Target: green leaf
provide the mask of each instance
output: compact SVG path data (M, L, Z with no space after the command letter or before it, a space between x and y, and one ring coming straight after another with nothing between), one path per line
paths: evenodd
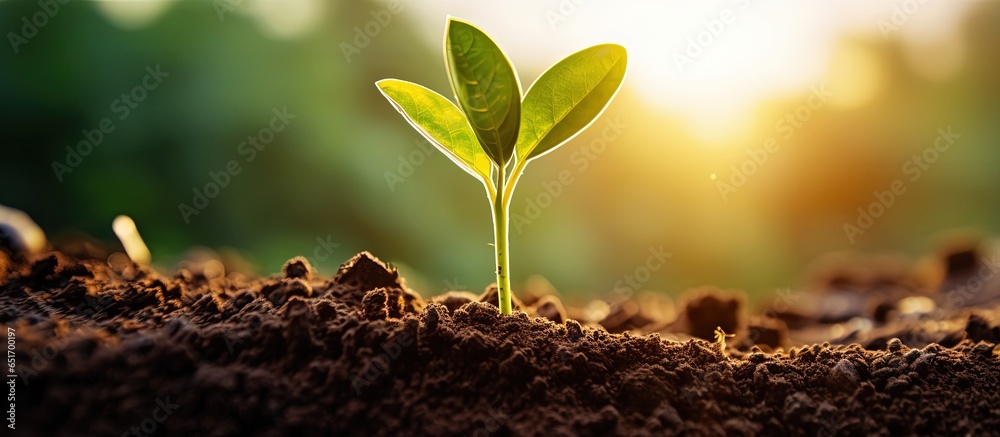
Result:
M509 161L515 149L521 116L521 87L515 71L504 53L484 32L468 23L450 17L445 36L445 56L452 88L482 147L499 167Z
M572 138L591 124L604 110L617 92L625 76L627 60L626 50L620 46L612 44L604 44L585 49L567 57L550 68L538 78L528 90L523 103L523 116L516 148L518 160L533 159L548 153Z
M443 96L422 86L410 82L394 79L386 79L375 82L382 93L414 128L418 130L426 139L467 172L485 182L490 181L491 162L459 108Z

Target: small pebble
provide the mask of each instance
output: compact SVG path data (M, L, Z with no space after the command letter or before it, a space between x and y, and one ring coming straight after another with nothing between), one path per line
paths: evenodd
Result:
M841 359L835 366L831 368L829 378L831 385L848 391L855 389L860 379L854 364L849 359Z

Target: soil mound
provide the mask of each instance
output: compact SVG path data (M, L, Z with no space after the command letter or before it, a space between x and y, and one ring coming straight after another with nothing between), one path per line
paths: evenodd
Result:
M452 293L430 301L420 297L391 269L367 252L350 259L332 279L320 278L302 257L290 260L279 277L253 278L205 269L184 269L170 277L137 265L52 252L30 257L8 249L0 252L0 323L15 330L18 375L17 430L22 435L386 435L686 435L995 434L1000 427L1000 334L995 309L961 309L845 334L840 341L789 348L789 338L808 338L823 314L790 309L765 320L756 315L745 320L731 310L743 303L710 291L688 299L677 322L651 320L620 335L566 318L569 311L554 295L535 299L511 316L499 316L494 294ZM738 334L725 351L716 343L696 338L724 321ZM887 302L889 316L901 311L896 301ZM721 310L727 320L707 321Z

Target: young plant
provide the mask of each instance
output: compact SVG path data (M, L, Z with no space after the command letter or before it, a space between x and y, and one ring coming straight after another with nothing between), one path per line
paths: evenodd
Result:
M718 347L721 353L725 354L727 350L726 338L731 338L735 337L735 334L726 334L724 330L718 325L714 332L714 337L716 346Z
M612 44L597 45L572 54L551 67L540 76L523 96L518 76L504 52L481 30L466 22L449 17L444 37L444 54L452 89L458 105L437 93L414 83L387 78L376 83L380 91L415 129L460 167L483 183L492 208L495 237L496 271L500 312L511 314L511 297L508 240L509 209L512 193L527 164L564 144L590 125L600 115L617 92L625 76L627 56L624 47Z

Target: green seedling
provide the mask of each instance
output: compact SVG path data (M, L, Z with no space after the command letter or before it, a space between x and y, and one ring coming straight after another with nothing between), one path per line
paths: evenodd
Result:
M410 82L394 79L377 81L378 88L411 125L439 150L465 171L483 183L492 208L495 237L496 270L500 312L511 314L511 294L508 243L509 207L513 190L528 163L554 150L571 139L594 122L617 93L626 73L627 52L622 46L611 44L597 45L572 54L551 67L540 76L523 96L519 79L507 56L483 31L464 21L448 18L444 39L444 51L447 70L457 105L434 91Z

